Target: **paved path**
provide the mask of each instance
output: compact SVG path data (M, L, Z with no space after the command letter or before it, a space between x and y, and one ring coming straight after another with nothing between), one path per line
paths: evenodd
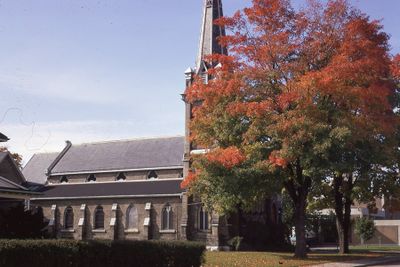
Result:
M328 263L315 265L312 267L359 267L372 266L376 267L391 266L393 267L396 266L400 267L400 257L398 256L386 256L388 257L384 257L375 259L365 259L353 261L346 262Z

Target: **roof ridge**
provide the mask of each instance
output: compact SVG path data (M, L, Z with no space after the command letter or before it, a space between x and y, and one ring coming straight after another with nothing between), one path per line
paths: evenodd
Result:
M178 137L184 138L184 136L182 135L175 135L173 136L162 136L144 137L131 138L123 139L118 139L101 141L93 142L87 142L75 144L73 144L73 146L92 145L102 144L111 143L126 142L133 141L150 140L161 139L165 139L180 138Z
M6 181L5 182L15 186L21 189L26 190L30 190L28 189L27 188L12 181L2 176L0 176L0 180Z
M36 155L43 155L54 154L58 154L61 152L59 151L55 151L51 152L38 152L33 154L32 157Z

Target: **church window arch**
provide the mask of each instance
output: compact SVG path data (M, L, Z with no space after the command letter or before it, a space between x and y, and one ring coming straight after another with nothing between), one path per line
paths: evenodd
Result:
M126 216L126 229L137 229L138 227L138 212L136 206L135 207L132 203L127 209Z
M64 177L63 175L60 179L60 183L68 183L69 182L68 177L64 175Z
M201 205L199 212L199 229L202 230L208 230L209 228L209 214L207 210L202 206Z
M97 206L94 213L94 229L104 229L104 211L102 206Z
M168 203L163 207L162 212L162 217L161 226L162 230L170 230L174 229L173 224L173 213L172 206Z
M116 181L125 181L126 179L126 175L122 172L120 172L116 178Z
M73 210L71 206L69 206L65 209L64 214L64 228L68 230L69 229L73 229L74 225L74 215Z
M149 172L147 176L148 179L157 179L158 177L158 173L157 175L156 171L153 170Z
M97 179L95 175L94 174L90 174L87 178L87 182L96 182Z

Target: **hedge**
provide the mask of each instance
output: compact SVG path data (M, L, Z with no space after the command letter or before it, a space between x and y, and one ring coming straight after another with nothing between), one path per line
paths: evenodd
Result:
M15 267L25 266L34 267L101 267L117 266L136 267L173 267L198 267L202 265L205 248L203 244L192 242L166 241L90 241L58 240L0 240L0 266Z

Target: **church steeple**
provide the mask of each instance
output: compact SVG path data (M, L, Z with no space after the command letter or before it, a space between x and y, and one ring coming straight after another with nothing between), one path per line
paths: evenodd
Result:
M217 19L222 17L223 15L222 0L204 0L203 14L203 18L201 28L199 47L198 55L196 62L196 73L198 74L204 71L204 61L205 57L214 54L227 54L226 48L219 45L218 40L217 40L219 36L225 36L225 28L215 25L214 22Z

